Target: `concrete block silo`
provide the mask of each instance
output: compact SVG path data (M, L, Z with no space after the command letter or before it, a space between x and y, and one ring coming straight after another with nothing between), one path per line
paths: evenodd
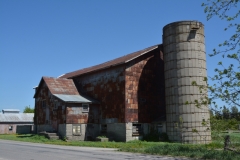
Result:
M170 140L178 142L189 143L209 143L211 140L210 124L203 125L202 121L208 121L210 117L208 107L203 105L201 107L197 107L193 104L186 105L186 102L194 102L194 100L198 100L203 96L198 87L191 85L194 80L200 85L206 85L206 82L202 80L207 76L206 69L206 57L204 39L204 26L201 22L195 21L180 21L178 22L170 23L163 28L164 63L166 103L167 133Z

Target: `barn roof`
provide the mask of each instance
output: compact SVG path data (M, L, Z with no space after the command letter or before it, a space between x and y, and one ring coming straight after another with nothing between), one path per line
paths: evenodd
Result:
M70 103L90 103L93 102L85 98L80 95L68 95L58 94L54 94L54 96L62 100L63 101Z
M47 77L43 77L39 85L41 87L43 80L45 82L48 88L52 95L65 102L72 103L89 103L93 102L98 103L97 101L89 98L84 97L81 95L79 93L72 79L60 78ZM39 86L34 96L34 99L38 93L40 89Z
M121 57L106 62L101 64L86 68L71 72L64 74L58 77L61 78L71 78L87 73L103 69L108 68L114 66L120 65L121 64L126 63L134 59L151 51L158 48L159 46L160 45L156 45L149 47L139 51L131 53Z
M47 77L43 77L43 79L45 82L47 86L52 94L56 94L73 95L79 95L79 94L75 85L72 79L60 78Z
M21 113L15 114L17 113L9 114L11 113L5 114L1 113L0 116L0 123L3 122L27 122L32 123L33 121L34 113Z

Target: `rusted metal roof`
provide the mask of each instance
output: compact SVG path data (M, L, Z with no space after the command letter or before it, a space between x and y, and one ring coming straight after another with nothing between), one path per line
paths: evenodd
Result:
M54 96L62 100L63 101L70 103L91 103L93 102L85 98L80 95L69 95L57 94L53 94Z
M37 92L36 90L34 97L35 98L39 91L43 83L44 82L45 82L47 86L51 93L52 94L58 94L75 95L79 95L79 94L74 83L72 79L60 78L46 77L42 77L42 78L37 88Z
M26 122L33 123L33 121L34 113L21 113L15 114L17 113L13 114L15 113L11 114L10 113L6 114L2 114L1 112L0 117L0 123L3 122Z
M99 102L91 98L90 98L80 95L72 79L60 78L47 77L43 77L39 85L40 87L43 82L44 81L52 95L53 95L61 100L65 102L72 103L99 103ZM40 89L38 86L38 89L34 96L34 99Z
M59 78L47 77L43 77L43 79L48 87L51 93L53 94L57 94L74 95L79 95L79 94L75 85L72 79Z
M130 61L134 59L151 51L158 48L159 46L160 45L156 45L149 47L139 51L123 56L107 62L97 65L87 68L82 69L75 71L64 74L58 77L61 78L71 78L87 73L103 69L118 65L129 62Z

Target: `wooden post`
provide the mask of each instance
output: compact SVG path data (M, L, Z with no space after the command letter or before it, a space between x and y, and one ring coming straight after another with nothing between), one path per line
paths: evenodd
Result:
M230 137L229 135L226 135L224 139L225 140L224 143L224 150L227 150L228 149L230 144L231 144Z

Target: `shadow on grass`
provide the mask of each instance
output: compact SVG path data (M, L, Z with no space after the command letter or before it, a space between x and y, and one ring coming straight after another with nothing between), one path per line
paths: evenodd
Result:
M27 138L35 136L33 135L35 134L30 134L28 135L24 134L22 135L20 134L15 137L20 138Z

